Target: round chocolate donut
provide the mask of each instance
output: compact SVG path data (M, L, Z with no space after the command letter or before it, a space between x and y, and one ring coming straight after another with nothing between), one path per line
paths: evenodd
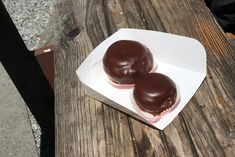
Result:
M158 115L162 112L170 108L176 103L177 95L177 90L176 85L170 78L165 75L158 73L151 73L144 75L136 80L133 91L133 97L135 101L137 106L143 111L149 113L154 116Z
M112 44L107 50L103 58L103 66L104 70L108 76L114 83L121 84L134 84L134 83L136 79L144 74L148 73L152 70L153 66L153 58L152 54L148 48L139 42L130 40L119 40Z

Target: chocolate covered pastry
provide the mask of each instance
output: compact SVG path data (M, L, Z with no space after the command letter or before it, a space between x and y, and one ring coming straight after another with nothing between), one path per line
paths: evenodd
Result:
M130 40L119 40L112 44L107 50L103 58L103 67L105 72L108 76L110 80L111 80L116 84L122 85L129 84L134 84L136 79L143 75L148 73L152 70L154 65L153 56L149 49L145 46L139 42Z
M133 96L136 106L135 106L142 116L151 122L156 121L159 117L174 107L179 101L179 96L177 92L177 88L175 83L170 78L163 74L157 73L150 73L145 75L144 75L138 79L135 83L133 91Z

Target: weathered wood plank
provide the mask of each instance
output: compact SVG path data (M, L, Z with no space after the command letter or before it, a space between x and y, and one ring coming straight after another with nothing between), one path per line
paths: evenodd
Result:
M134 156L134 150L129 127L126 115L106 106L86 95L82 89L75 72L78 67L91 50L107 37L106 29L102 19L105 17L100 9L103 9L102 1L58 1L55 8L58 14L55 22L57 31L55 31L58 36L57 50L55 64L55 71L56 119L56 156L128 156ZM81 14L75 17L75 14L78 9ZM80 32L76 31L70 31L78 28ZM79 17L79 21L75 18ZM61 17L64 17L61 22Z
M202 1L186 0L167 1L149 0L145 1L139 0L99 0L95 1L89 0L75 0L71 1L57 1L56 6L57 18L55 31L58 36L58 53L55 55L56 59L55 67L56 73L55 83L56 105L56 152L57 156L169 156L233 156L235 148L234 142L235 119L234 110L235 94L233 88L235 84L233 77L235 74L235 53L230 44L215 22ZM180 115L163 131L159 131L119 112L85 95L75 74L76 69L94 47L118 29L124 27L139 28L155 30L173 33L193 37L201 41L207 50L208 64L208 73L207 78L196 94ZM80 33L71 38L71 31L76 28L80 29Z
M234 138L231 138L234 128L234 121L235 117L234 112L234 108L235 96L233 88L235 84L233 76L235 76L234 69L234 51L230 44L216 24L210 13L209 13L204 4L200 1L193 1L189 0L181 1L152 1L152 5L155 6L156 13L151 15L152 18L146 18L146 23L154 23L151 19L156 19L161 20L166 31L169 32L196 38L201 41L207 50L208 62L208 74L207 79L192 100L184 110L180 116L188 130L194 146L191 150L197 150L195 155L204 156L232 156L235 154L234 149L235 147L234 142ZM173 130L168 129L176 126L178 131L180 127L173 123L178 120L176 119L169 127L164 130L165 135L167 139L171 139ZM139 1L140 5L143 9L143 14L147 16L151 12L150 7L144 8L149 5L149 1ZM207 110L202 110L201 106L206 106ZM167 143L174 145L173 139ZM182 156L182 154L177 155L173 152L171 152L177 156ZM176 149L180 152L180 146ZM179 142L183 139L179 137ZM211 67L216 66L215 69ZM210 88L204 88L208 86ZM175 137L174 140L178 140Z

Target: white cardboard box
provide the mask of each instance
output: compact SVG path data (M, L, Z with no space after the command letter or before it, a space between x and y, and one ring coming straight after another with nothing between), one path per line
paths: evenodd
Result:
M170 77L178 86L180 90L181 98L180 102L174 110L163 116L157 123L150 124L159 129L163 130L180 112L185 106L197 90L205 78L206 76L206 53L204 48L199 41L191 38L165 33L153 31L134 29L128 29L124 28L119 30L101 43L93 50L76 71L78 77L82 83L87 94L107 104L132 116L144 122L148 123L145 119L140 116L135 110L131 101L131 89L118 89L109 84L107 80L107 77L103 70L102 61L103 56L109 46L116 41L124 39L129 40L135 40L140 42L149 48L152 53L154 54L155 60L158 66L156 72L162 73Z

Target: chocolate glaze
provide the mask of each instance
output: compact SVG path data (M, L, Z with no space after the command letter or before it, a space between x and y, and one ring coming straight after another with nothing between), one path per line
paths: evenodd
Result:
M158 115L163 111L169 108L176 103L177 92L175 83L168 77L162 74L158 73L149 73L139 78L136 82L133 91L134 100L135 100L140 109L153 115L154 116Z
M153 67L153 57L149 49L142 44L136 41L126 40L119 40L111 45L107 50L103 58L103 64L104 70L111 80L119 84L133 84L136 79L138 77L151 71Z

